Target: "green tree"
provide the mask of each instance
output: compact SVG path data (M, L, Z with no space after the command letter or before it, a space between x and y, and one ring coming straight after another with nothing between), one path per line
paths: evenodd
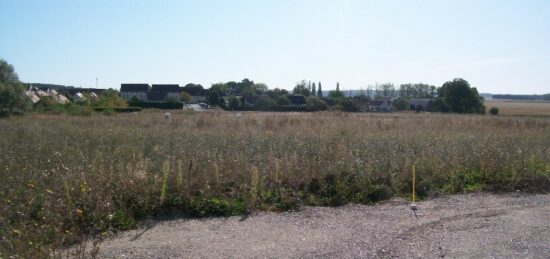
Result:
M267 95L271 98L276 99L281 96L285 96L285 97L289 94L287 90L283 89L275 88L276 89L269 90L267 91Z
M13 114L22 114L30 109L31 105L29 98L25 94L25 88L23 84L12 82L0 82L0 117L9 116Z
M321 82L319 82L317 92L317 96L319 97L323 97L322 88Z
M295 94L306 96L309 96L310 94L310 92L308 88L307 83L305 80L301 80L303 81L298 82L296 86L294 87L293 92Z
M312 87L310 93L313 97L316 93L316 86L315 82L312 83Z
M219 93L216 91L212 91L211 89L208 93L207 101L209 104L214 106L219 105L220 101Z
M476 113L485 114L485 107L483 103L483 99L478 93L476 87L470 87L470 84L466 80L459 78L444 83L443 86L438 89L438 93L444 104L448 106L451 112L460 113Z
M497 107L494 107L490 108L489 112L490 114L495 116L499 114L499 109Z
M392 104L396 110L400 111L407 110L408 106L408 100L406 98L400 97L396 99L392 102Z
M445 103L444 102L442 98L436 98L432 100L431 99L428 105L428 111L433 112L441 112L446 113L450 111L450 110L449 106Z
M407 83L409 84L401 84L400 87L399 92L399 96L403 97L414 98L433 98L436 94L436 86L421 83L415 84Z
M182 87L183 92L192 93L199 93L204 91L204 89L202 85L200 84L189 83Z
M390 97L395 96L396 96L396 91L394 85L391 83L384 83L379 86L382 92L382 96Z
M21 84L15 71L15 70L11 64L7 63L4 59L0 59L0 116L9 116L13 114L22 114L30 109L31 105L29 98L25 94L25 85Z
M343 92L340 91L340 86L338 81L337 84L337 85L335 90L329 92L329 97L335 99L340 99L345 97Z
M189 103L192 99L192 97L189 93L185 92L181 92L180 95L180 101L185 103Z
M234 96L230 96L228 99L228 106L230 109L237 108L241 106L241 102L240 99Z
M17 74L15 71L14 67L5 60L4 59L0 59L0 82L5 83L18 83L20 82Z
M219 95L222 94L226 94L229 90L229 86L228 88L227 84L221 83L214 83L216 84L212 84L211 89L210 87L209 91L213 91L218 93Z

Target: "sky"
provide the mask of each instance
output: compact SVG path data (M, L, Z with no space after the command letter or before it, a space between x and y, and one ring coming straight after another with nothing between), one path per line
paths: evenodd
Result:
M482 93L541 94L550 92L550 0L399 0L235 0L147 1L136 0L52 1L0 0L0 56L15 67L21 81L93 87L106 88L119 88L121 83L174 83L178 84L199 83L206 87L218 82L239 81L245 78L265 83L271 88L292 89L300 79L322 82L323 90L334 89L337 81L344 90L367 89L368 85L390 82L397 86L403 83L426 83L438 86L455 78L465 78Z

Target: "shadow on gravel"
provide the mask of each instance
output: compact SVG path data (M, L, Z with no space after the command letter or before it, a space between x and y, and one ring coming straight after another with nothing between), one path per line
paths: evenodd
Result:
M157 225L159 221L153 221L148 223L143 231L140 232L130 239L130 241L135 241L139 239L142 235Z

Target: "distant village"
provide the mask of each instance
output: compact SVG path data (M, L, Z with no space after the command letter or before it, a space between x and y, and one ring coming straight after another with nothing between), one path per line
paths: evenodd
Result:
M240 81L216 93L219 101L216 105L234 110L262 110L262 98L268 96L274 99L272 107L264 110L297 111L303 111L308 110L308 103L311 97L315 98L325 106L314 110L324 110L336 104L330 93L334 92L315 92L310 95L291 93L285 90L276 89L274 90L245 92L242 88L237 87ZM174 84L123 83L120 87L119 95L132 106L151 108L180 108L185 104L200 103L211 103L208 96L212 93L211 89L204 89L201 85L189 84L182 86ZM25 93L32 103L37 103L44 97L48 97L60 104L65 104L71 102L78 103L97 100L105 89L64 87L53 89L41 84L36 85L30 84ZM341 98L347 99L355 107L355 111L390 112L398 110L394 102L401 101L399 95L385 96L379 92L373 90L364 92L354 91L340 92ZM427 111L431 98L408 98L406 102L401 104L401 110ZM276 98L284 98L286 102L276 103ZM182 94L189 96L186 101L181 100ZM237 101L237 105L231 105L232 99ZM163 106L163 104L170 103L176 105ZM273 97L273 91L277 91L277 96ZM312 90L310 85L308 91Z

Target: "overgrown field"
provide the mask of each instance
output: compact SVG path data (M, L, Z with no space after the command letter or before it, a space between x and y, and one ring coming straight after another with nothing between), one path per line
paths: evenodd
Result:
M488 110L492 107L497 107L500 111L501 115L527 116L550 117L550 101L531 101L509 100L498 100L494 99L492 100L488 100L484 103Z
M63 247L93 236L97 239L114 231L133 228L136 220L158 215L178 215L197 216L241 214L251 210L288 210L304 204L311 205L334 206L350 202L367 204L396 196L408 195L411 191L411 173L414 164L417 170L418 194L423 197L438 193L458 193L478 190L544 192L550 191L550 119L462 115L400 114L397 118L390 114L300 113L243 113L241 117L229 112L213 112L203 113L173 112L171 120L165 120L162 111L107 116L95 115L90 117L48 116L33 115L0 120L0 258L15 254L35 257L54 253Z

